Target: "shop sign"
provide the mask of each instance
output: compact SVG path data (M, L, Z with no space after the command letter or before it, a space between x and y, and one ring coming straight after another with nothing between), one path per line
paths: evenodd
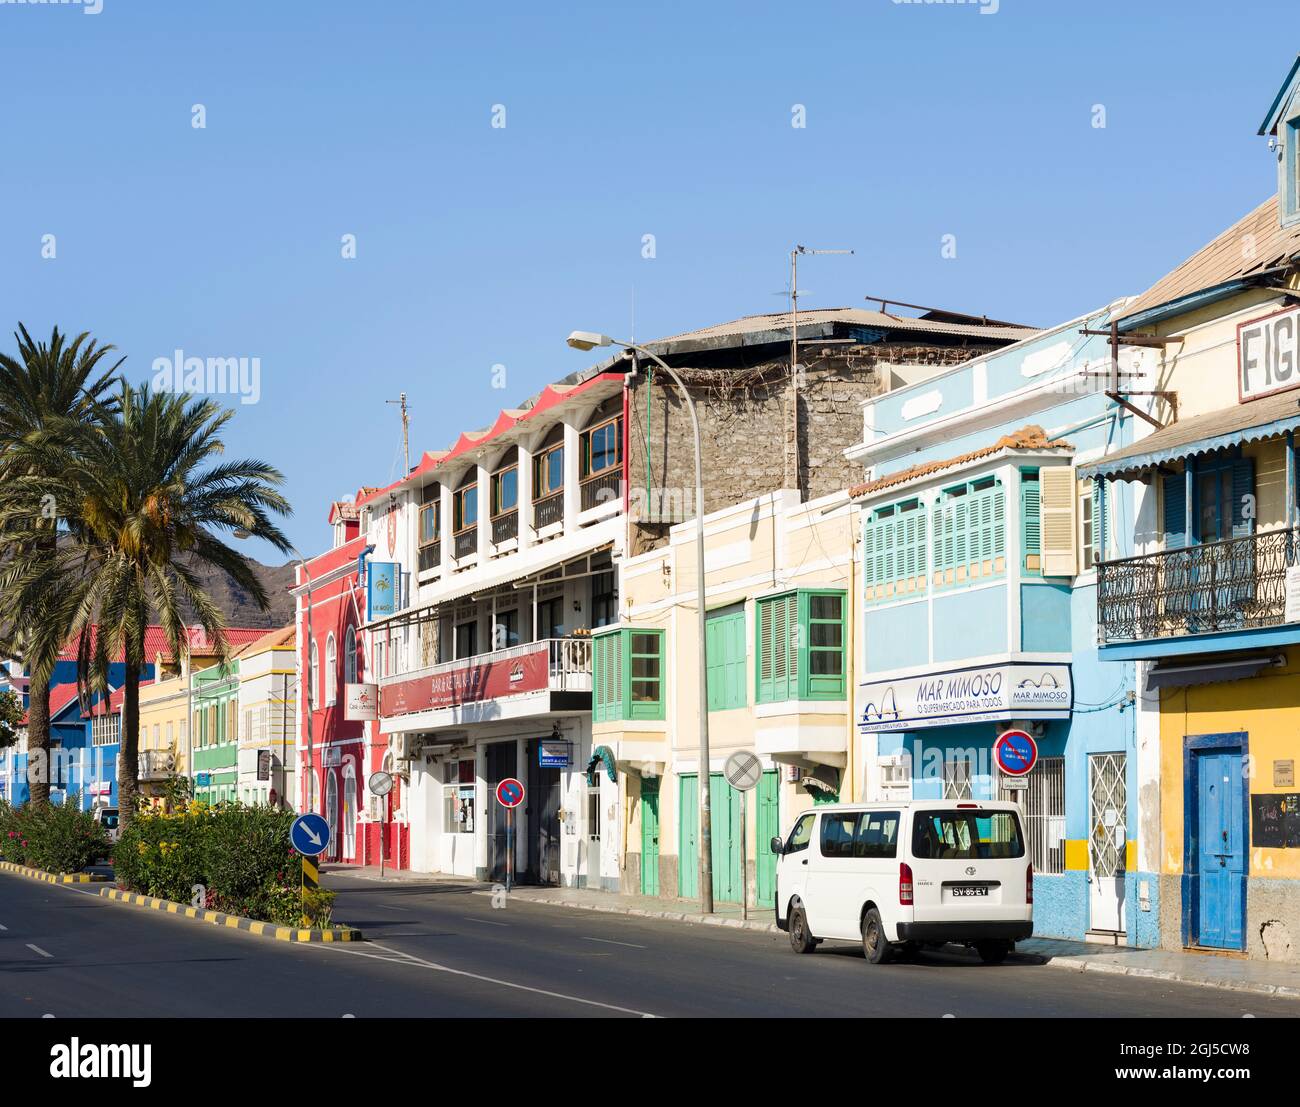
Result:
M487 655L442 667L434 674L384 685L380 690L380 714L386 718L428 710L452 707L548 689L549 685L549 646L542 641L533 648L505 656Z
M978 666L861 684L859 726L865 732L910 730L1016 718L1049 720L1069 718L1074 703L1070 664L1014 662L998 665Z
M1297 341L1300 336L1300 308L1293 307L1239 324L1237 331L1239 401L1245 402L1300 386L1300 367L1297 363Z
M378 685L374 683L345 683L345 720L350 721L371 721L378 719Z
M565 740L548 738L540 740L539 747L539 767L546 768L567 768L572 766L572 742Z

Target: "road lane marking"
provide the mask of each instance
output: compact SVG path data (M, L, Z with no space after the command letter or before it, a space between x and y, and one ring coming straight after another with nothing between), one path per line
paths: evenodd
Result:
M8 928L3 925L0 925L0 931L7 931Z
M466 921L501 927L509 927L506 923L466 916L467 917L461 917Z
M374 904L375 908L386 910L404 912L410 912L412 909L404 907L385 904Z
M36 945L28 942L27 947L43 957L52 959L53 955Z
M638 949L647 949L647 946L638 944L605 939L596 937L582 936L582 940L615 945Z
M438 964L375 942L365 942L366 945L393 955L384 957L342 945L308 944L302 948L333 951L396 963L408 964L503 987L644 1018L658 1018L655 1014L546 989L526 985Z

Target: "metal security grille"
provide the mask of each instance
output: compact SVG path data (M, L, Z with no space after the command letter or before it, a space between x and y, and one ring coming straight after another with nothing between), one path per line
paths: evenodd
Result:
M1064 872L1065 809L1064 757L1042 757L1025 778L1025 789L1011 789L1006 786L1006 778L999 774L998 799L1017 803L1020 807L1031 858L1036 874L1060 874Z
M943 799L967 800L972 798L971 776L972 772L971 759L958 756L944 762Z
M1123 875L1125 867L1126 783L1125 775L1126 759L1124 753L1090 754L1090 804L1091 826L1089 839L1090 857L1093 875L1099 878L1111 878Z

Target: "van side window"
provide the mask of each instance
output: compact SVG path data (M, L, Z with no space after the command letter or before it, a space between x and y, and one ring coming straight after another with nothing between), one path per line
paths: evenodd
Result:
M853 856L857 858L880 859L895 858L897 850L897 839L900 816L898 811L870 811L864 813L859 821L853 845Z
M808 848L812 833L813 823L815 817L813 813L806 813L796 823L791 832L784 851L787 854L804 850Z
M852 857L855 834L859 812L829 814L823 815L820 844L821 854L826 857Z

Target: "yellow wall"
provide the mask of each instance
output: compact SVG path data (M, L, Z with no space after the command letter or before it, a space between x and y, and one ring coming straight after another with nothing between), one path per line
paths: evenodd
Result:
M1300 768L1300 646L1286 649L1287 665L1249 679L1164 691L1160 707L1162 872L1172 874L1182 873L1184 840L1184 772L1183 757L1185 736L1246 731L1250 758L1248 788L1250 794L1300 792L1300 785L1274 787L1273 760L1294 760ZM1300 849L1251 848L1249 854L1249 874L1253 877L1300 879Z

